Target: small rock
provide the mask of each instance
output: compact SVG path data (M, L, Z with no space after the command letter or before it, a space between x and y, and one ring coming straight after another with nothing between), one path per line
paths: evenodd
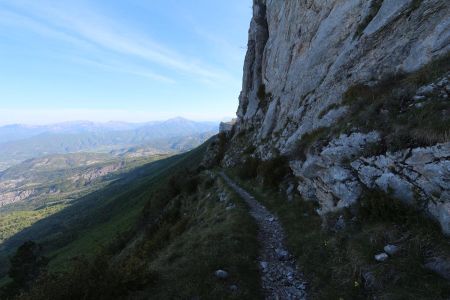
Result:
M305 283L299 283L301 284L297 284L296 287L297 288L303 290L306 288L304 284Z
M391 256L395 255L399 250L399 247L398 247L394 245L389 244L387 245L383 248L385 252Z
M387 260L388 259L388 255L387 254L383 252L383 253L378 254L374 256L375 260L379 262L383 262Z
M426 99L426 97L424 96L419 95L415 95L413 98L414 101L421 101Z
M230 291L234 292L238 291L238 286L234 284L232 286L231 284L229 288L230 290Z
M426 261L424 267L438 274L444 278L448 280L450 280L450 260L442 257L435 257L431 258Z
M427 97L420 95L415 95L413 98L414 101L422 101L426 99L427 99Z
M432 84L424 86L423 86L417 90L417 94L422 95L427 95L431 94L435 90L435 86Z
M447 92L449 92L450 94L450 84L447 84L445 88Z
M228 278L229 275L228 272L227 272L223 270L219 270L215 271L215 276L220 279L224 279Z
M262 261L260 263L261 268L262 268L265 272L268 267L268 262Z
M447 78L444 78L440 80L437 84L439 87L443 87L449 83Z
M334 228L337 231L339 231L345 228L346 226L345 221L343 216L341 215L336 222Z
M230 204L230 205L226 207L226 210L230 210L235 208L236 206L234 204Z
M295 185L291 183L288 187L286 191L288 202L292 202L294 198L294 195Z
M274 217L270 217L267 219L269 222L273 222L274 221Z
M415 106L417 108L422 108L424 105L423 101L422 103L416 103Z
M376 280L376 279L373 273L369 271L361 273L364 280L364 286L369 289L373 288L375 286Z
M280 261L287 260L289 255L287 251L282 249L276 249L275 251L277 255L277 257Z

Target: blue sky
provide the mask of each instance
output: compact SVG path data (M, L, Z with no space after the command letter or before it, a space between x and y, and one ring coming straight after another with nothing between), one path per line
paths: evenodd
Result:
M242 68L246 49L248 27L251 16L251 0L232 0L222 1L200 0L53 0L0 0L0 124L19 123L37 124L76 120L106 121L111 120L134 121L145 121L180 116L200 120L215 120L234 116L238 103L238 97L241 87Z

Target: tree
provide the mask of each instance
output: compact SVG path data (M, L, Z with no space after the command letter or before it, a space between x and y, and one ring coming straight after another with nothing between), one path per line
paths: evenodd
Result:
M11 265L8 274L14 282L17 287L22 288L28 288L29 284L35 279L36 279L46 266L48 262L48 259L42 255L42 247L38 244L32 241L27 241L20 246L17 250L15 254L10 260Z

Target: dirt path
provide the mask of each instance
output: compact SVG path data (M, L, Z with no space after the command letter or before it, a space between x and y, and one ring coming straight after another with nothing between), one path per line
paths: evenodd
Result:
M239 186L225 174L221 171L220 175L231 188L239 195L243 198L250 208L250 213L255 219L259 228L258 238L261 248L258 260L262 275L261 280L266 299L306 299L305 284L301 277L301 273L297 270L295 261L293 257L287 250L284 245L284 232L277 218L273 215L251 195Z

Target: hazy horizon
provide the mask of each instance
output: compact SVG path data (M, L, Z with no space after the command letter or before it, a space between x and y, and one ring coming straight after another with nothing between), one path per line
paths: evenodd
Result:
M28 118L17 119L16 121L5 121L5 119L0 119L0 127L17 125L32 126L45 126L68 123L87 123L87 122L96 124L119 123L140 124L152 122L162 122L180 118L183 119L196 122L216 122L229 121L236 116L225 116L218 118L198 118L190 116L176 115L169 115L166 117L153 117L145 118L145 112L141 118L135 118L131 119L123 118L108 118L109 114L104 118L88 118L89 114L84 114L78 118L52 118L52 121L50 121L43 119L39 121L32 121Z

